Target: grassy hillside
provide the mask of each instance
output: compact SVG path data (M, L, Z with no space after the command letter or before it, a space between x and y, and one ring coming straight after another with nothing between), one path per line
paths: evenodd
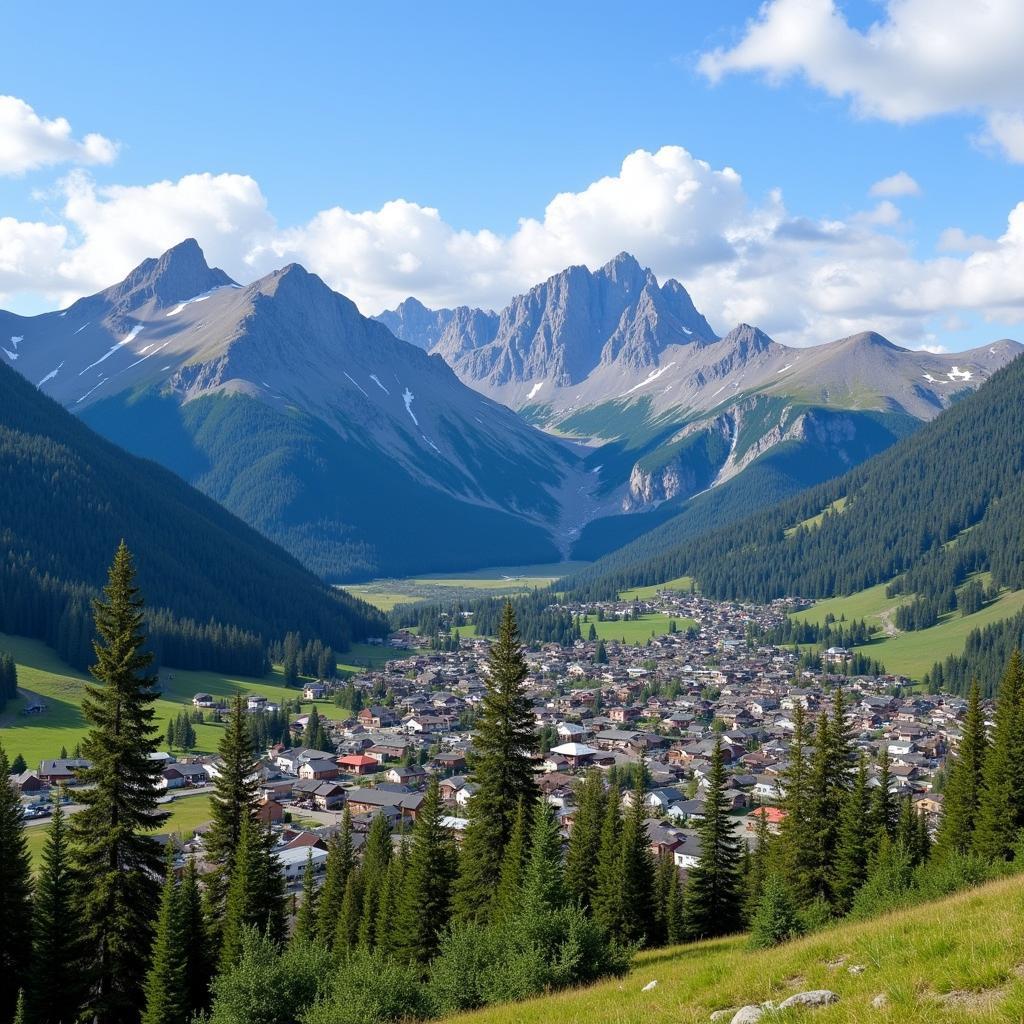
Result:
M63 663L50 648L35 640L0 634L0 649L13 655L18 666L19 691L42 697L49 709L44 713L30 718L19 714L27 700L23 697L10 701L0 719L0 741L11 758L20 752L30 767L37 767L41 759L58 757L62 746L71 751L87 730L80 708L85 685L91 677ZM194 693L203 692L226 697L236 694L260 694L276 701L295 699L299 692L285 687L278 668L261 679L208 672L171 669L161 672L162 697L156 704L157 724L163 729L168 721L190 706ZM195 725L198 753L212 753L217 749L222 731L220 724L204 723ZM358 645L346 658L373 664L401 655L387 648ZM321 712L328 717L340 717L344 712L329 702L320 702ZM312 707L312 703L303 705L305 711Z
M996 599L977 612L963 617L958 610L942 615L937 625L925 630L902 632L893 629L892 614L898 606L909 602L914 595L886 596L887 584L880 584L853 594L817 602L807 611L793 613L793 618L821 624L829 613L838 619L844 616L847 621L864 619L869 626L879 626L881 630L872 641L857 650L883 664L888 671L919 679L933 668L935 662L963 651L968 636L972 630L1012 617L1024 608L1024 590L1003 590ZM987 574L976 574L987 583Z
M1024 933L1019 926L1024 903L1024 879L1015 876L938 902L861 923L845 923L769 951L748 951L741 937L642 954L628 977L523 1003L491 1008L450 1019L461 1024L705 1024L716 1010L769 1000L777 1002L796 992L820 988L835 990L841 1001L829 1007L766 1017L766 1021L813 1021L822 1024L992 1024L1024 1020ZM872 1001L883 993L888 1001L882 1009L873 1008ZM659 982L652 991L641 991L651 981Z

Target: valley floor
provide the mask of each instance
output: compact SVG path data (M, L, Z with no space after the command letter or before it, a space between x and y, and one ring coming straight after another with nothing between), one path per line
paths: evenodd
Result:
M841 997L830 1007L781 1013L770 1020L814 1021L823 1024L1003 1024L1024 1020L1024 931L1019 927L1024 904L1024 878L1016 876L936 902L860 923L844 923L768 951L748 951L743 936L642 954L628 977L519 1004L499 1006L450 1019L461 1024L707 1024L713 1011L772 1000L777 1002L798 991L829 988ZM876 1009L872 1001L884 994L885 1006ZM642 991L652 980L658 983L652 990Z

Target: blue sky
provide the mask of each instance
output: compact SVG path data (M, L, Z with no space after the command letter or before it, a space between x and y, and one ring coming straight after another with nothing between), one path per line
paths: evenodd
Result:
M746 311L795 344L822 341L874 319L898 340L957 348L1011 333L1021 307L1009 284L986 294L967 281L959 304L938 296L972 271L964 265L1007 233L1007 216L1024 197L1013 126L997 138L993 110L1015 117L996 87L965 74L966 102L950 101L937 86L927 108L880 109L880 99L813 65L824 44L812 33L785 64L756 46L760 4L660 3L631 8L600 2L490 4L246 5L194 4L64 8L41 23L39 8L21 4L4 12L6 51L0 91L25 103L42 119L67 118L74 139L94 132L117 144L116 159L57 159L0 177L0 215L17 224L0 243L0 294L7 306L33 312L110 281L182 227L240 278L296 256L370 310L411 291L430 301L496 304L567 260L597 263L630 246L661 275L678 272L721 331ZM675 253L670 222L663 238L578 225L554 244L516 241L521 217L547 227L546 208L558 192L580 195L637 151L654 154L676 146L712 169L735 168L743 183L727 213L695 215L675 226L691 248ZM842 242L798 254L804 279L776 281L759 293L752 282L767 275L757 259L796 262L792 249L768 254L753 225L769 206L777 221L845 226ZM875 23L912 33L884 3L850 3L823 13L831 0L775 0L775 17L807 25L809 8L843 25L833 65L859 61L856 40ZM240 175L255 182L255 194L210 200L209 222L175 201L159 209L143 204L120 211L109 190L139 189L138 202L153 203L152 186L199 174L212 176L211 189L236 188ZM772 307L806 291L817 267L843 264L844 272L899 282L906 294L897 307L867 286L800 312ZM352 217L399 199L437 211L446 231L430 246L402 248L401 231L417 236L416 217L352 242ZM708 250L700 231L719 240L743 236L742 255L727 276L701 258ZM916 182L918 195L871 196L871 184L902 170ZM713 211L716 185L688 166L673 171ZM346 210L340 234L310 227L318 212ZM30 224L64 229L26 257ZM890 85L914 96L934 86L924 59L919 80ZM983 240L953 253L943 233L952 227ZM1000 250L996 273L1012 277L1019 253ZM931 0L938 21L948 5L950 38L957 34L955 4ZM151 232L114 222L131 213L160 225ZM472 254L454 257L460 231L473 235ZM713 74L700 59L715 50L728 54ZM504 253L499 258L479 232L494 233ZM992 25L992 47L1008 34L1003 22ZM886 67L864 69L889 89ZM366 250L345 264L344 247ZM186 206L206 207L195 191Z

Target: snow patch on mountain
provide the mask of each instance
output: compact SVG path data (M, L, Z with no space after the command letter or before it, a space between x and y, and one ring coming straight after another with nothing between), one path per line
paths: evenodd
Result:
M366 398L370 397L363 387L349 374L345 371L343 371L344 374L348 379Z
M13 352L5 348L1 349L9 358L12 362L18 359L18 352Z
M59 371L64 366L64 361L61 361L61 363L47 374L38 382L37 387L39 387L56 377Z
M131 343L143 329L143 324L137 324L131 330L122 340L111 347L105 354L78 373L80 376L97 365L105 361L116 352L123 347Z
M663 367L650 372L646 378L621 394L619 397L625 397L641 388L651 384L659 378L673 366L675 365L675 361L671 361Z
M89 323L87 322L77 329L74 333L76 335L82 331L87 327L89 326Z
M955 364L948 373L948 377L952 380L963 380L968 381L972 379L973 373L968 370L962 370Z
M238 288L242 286L235 284L219 285L205 292L185 300L180 303L164 315L168 318L182 312L188 305L204 301L224 288Z
M406 410L416 426L418 426L418 420L411 407L412 402L415 397L408 387L406 387L402 396Z
M75 403L76 405L80 403L90 396L94 392L108 380L104 375L97 384L78 399Z
M382 383L379 379L376 374L370 374L370 379L380 387L386 394L390 395L389 389L385 386Z
M534 384L528 394L527 397L528 400L533 399L543 386L545 382L541 381Z

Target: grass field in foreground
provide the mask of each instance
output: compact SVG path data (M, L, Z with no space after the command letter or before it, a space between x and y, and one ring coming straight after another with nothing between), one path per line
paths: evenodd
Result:
M58 757L62 746L70 752L87 730L79 708L89 677L62 662L53 651L39 641L0 634L0 650L9 651L17 662L19 689L41 696L49 708L43 714L29 718L19 715L26 699L10 701L0 719L0 740L11 759L20 752L30 767L37 767L41 759ZM228 697L238 694L260 694L274 701L293 700L299 695L296 690L285 688L281 671L276 669L261 679L199 671L166 669L161 672L162 697L156 702L157 722L162 731L168 720L191 706L192 697L199 692ZM402 654L385 647L353 644L353 650L341 656L354 662L341 669L360 670L368 663L377 664ZM222 730L221 725L210 722L196 725L197 753L210 753L217 749ZM342 718L347 713L328 702L319 702L322 713L330 718ZM307 711L314 705L307 703L302 706Z
M1012 616L1024 608L1024 591L1003 591L995 601L970 616L962 616L957 610L941 617L938 624L930 629L898 633L893 636L880 635L858 650L882 663L888 671L919 679L932 668L936 661L962 652L968 635L973 630ZM821 601L806 611L793 613L794 618L821 624L829 612L838 619L844 614L847 621L863 619L870 625L884 625L898 605L911 599L906 595L890 598L885 595L886 583L847 596Z
M1024 881L1019 875L938 902L859 923L844 923L768 951L749 951L740 937L641 954L629 976L581 989L450 1018L460 1024L706 1024L712 1011L771 1000L778 1002L796 992L827 987L841 998L832 1006L765 1017L764 1021L804 1021L819 1024L1007 1024L1024 1020L1024 931L1019 927L1024 905ZM871 1001L884 992L888 1001L883 1009L874 1009ZM849 974L849 966L864 966L863 973ZM650 992L641 991L650 980L659 982Z
M684 576L666 582L648 586L634 588L620 593L620 600L626 601L645 600L655 597L660 590L671 590L689 592L694 581L692 577Z
M159 831L163 833L176 833L189 838L194 829L211 819L210 804L210 796L205 794L193 796L178 796L170 803L161 805L161 810L169 812L171 816ZM34 870L38 870L39 858L44 845L50 818L26 828L27 843Z

